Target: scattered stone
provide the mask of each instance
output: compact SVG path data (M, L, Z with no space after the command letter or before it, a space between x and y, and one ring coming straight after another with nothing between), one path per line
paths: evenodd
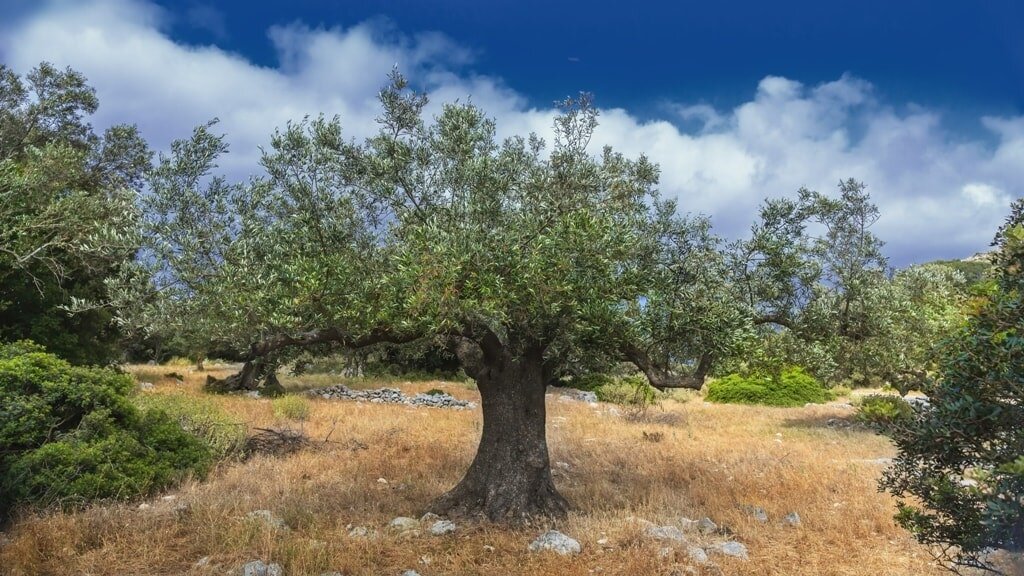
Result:
M388 484L388 480L387 480L384 478L378 478L376 482L379 484L385 485Z
M151 508L151 505L147 503L140 503L138 507L139 510L147 510Z
M247 514L248 519L261 522L273 528L285 530L289 529L284 520L274 516L270 510L256 510Z
M755 506L744 506L745 511L751 514L757 522L762 523L768 523L768 517L766 512L763 508Z
M263 561L258 560L256 561L251 561L243 566L242 576L283 576L284 572L280 565L275 563L269 564L264 563Z
M484 550L489 552L493 552L496 550L495 547L488 545L484 545L483 548Z
M318 576L344 576L341 572L334 571L332 572L328 572L322 573Z
M710 549L713 551L726 556L747 560L749 558L746 546L741 543L734 541L727 541L715 545Z
M678 523L684 531L690 531L698 529L699 522L685 517L681 517Z
M139 386L140 390L147 391L154 389L154 384L150 382L140 382L138 386Z
M596 541L597 544L603 546L608 544L609 543L609 539L605 537L600 539Z
M449 520L438 520L431 525L430 529L430 533L435 536L439 536L449 534L456 531L456 525Z
M590 391L578 390L573 388L548 386L546 394L557 395L561 401L578 401L585 402L589 404L595 404L599 401L596 392Z
M183 519L192 513L192 509L191 505L187 502L179 502L174 506L173 511L179 520Z
M178 497L175 495L167 495L162 497L161 496L161 500L169 502L174 500Z
M442 519L440 516L432 512L427 512L420 518L420 522L424 524L432 523Z
M558 531L552 530L542 534L529 545L529 551L534 552L547 551L551 551L561 555L577 554L581 552L581 547L578 541Z
M354 538L366 538L371 537L372 534L368 528L362 526L358 526L353 528L349 532L349 537Z
M710 561L708 554L704 549L696 546L688 546L687 552L691 560L700 565L708 564Z
M924 396L918 397L905 397L904 399L910 406L919 411L926 410L930 408L930 399Z
M446 393L434 394L417 394L413 396L407 396L397 389L391 388L384 388L368 390L353 390L343 385L339 384L330 387L309 391L309 395L326 399L349 400L379 404L386 403L439 408L462 409L476 409L476 403L469 401L460 400Z
M420 527L419 521L413 518L407 517L395 517L388 525L389 529L401 532L406 532L416 530Z
M792 512L783 517L783 524L790 526L796 527L801 525L801 518L797 512Z
M420 576L420 574L414 570L405 570L407 571L403 572L401 576Z
M256 399L260 398L260 394L259 391L254 390L252 391L248 391L243 393L242 395L251 398Z
M660 549L658 554L659 558L672 560L674 557L674 549L670 547L664 547Z
M651 537L660 540L668 540L680 542L685 541L685 537L683 533L678 527L670 525L658 526L647 527L646 534Z
M205 556L201 558L194 564L194 567L199 568L201 568L207 566L210 562L210 558L209 556Z
M559 461L555 463L557 467L567 471L571 469L571 466L567 462Z
M718 525L706 516L697 522L697 528L701 533L705 534L712 533L718 530Z

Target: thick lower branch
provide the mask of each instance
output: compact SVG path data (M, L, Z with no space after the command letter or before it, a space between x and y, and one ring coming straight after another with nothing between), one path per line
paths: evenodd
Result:
M679 388L686 388L698 390L702 387L713 363L712 355L706 352L701 355L693 374L681 375L673 373L670 367L661 365L651 358L647 351L633 345L626 345L623 349L623 353L627 360L637 366L646 376L651 386L660 390Z

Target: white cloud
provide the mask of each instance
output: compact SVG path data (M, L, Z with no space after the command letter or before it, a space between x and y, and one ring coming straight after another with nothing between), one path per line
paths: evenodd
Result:
M684 210L712 214L720 233L733 237L745 232L764 196L792 195L801 186L830 192L841 179L853 177L866 182L883 215L877 227L897 263L966 255L984 249L1024 181L1024 118L979 118L989 137L983 141L949 133L937 113L921 107L880 102L869 82L848 75L813 87L779 76L766 76L748 101L728 110L684 101L670 105L665 119L641 120L625 109L604 109L594 145L610 144L630 155L645 154L662 166L662 194L678 198ZM314 30L298 22L269 29L268 40L277 50L279 64L268 68L214 46L187 46L175 42L165 33L170 16L143 0L54 1L0 25L0 60L23 73L43 59L84 72L98 91L101 107L94 124L101 126L124 121L137 123L146 137L158 147L189 134L191 127L216 115L233 148L221 166L234 176L255 172L258 146L267 142L272 129L307 114L339 114L349 135L364 136L374 129L377 90L395 63L431 95L433 109L450 100L472 101L497 118L501 136L533 131L549 136L555 110L531 108L523 96L497 78L472 73L472 51L437 33L400 34L385 22L346 23L346 27Z

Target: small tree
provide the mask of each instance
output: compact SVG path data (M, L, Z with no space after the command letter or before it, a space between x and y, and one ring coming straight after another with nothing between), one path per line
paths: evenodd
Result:
M273 379L275 365L304 349L312 352L432 339L452 350L481 392L484 423L478 453L462 481L433 505L437 512L519 521L534 515L562 515L568 506L552 482L545 432L545 387L572 367L626 360L636 363L657 387L701 386L700 358L707 346L729 347L728 330L738 322L726 307L717 244L702 220L678 217L674 205L657 199L658 168L642 157L633 161L607 148L595 158L587 149L598 116L588 97L565 102L552 150L536 136L495 140L495 124L472 104L447 105L432 122L422 118L426 98L411 91L397 73L381 93L380 133L360 144L343 140L338 119L307 119L276 132L262 162L267 176L247 186L234 186L210 175L225 146L205 125L161 159L150 180L153 193L145 210L146 257L113 290L126 324L143 329L164 325L210 342L229 342L246 354L243 371L215 387L254 388ZM155 292L138 288L145 277Z
M932 407L919 412L912 423L897 427L890 433L900 452L893 465L884 475L881 486L901 500L897 520L924 543L936 546L939 558L954 571L969 567L992 569L984 553L991 548L1020 551L1024 548L1024 403L1024 215L1024 201L1018 200L996 239L997 288L986 303L973 313L961 333L946 343L937 379L925 388Z

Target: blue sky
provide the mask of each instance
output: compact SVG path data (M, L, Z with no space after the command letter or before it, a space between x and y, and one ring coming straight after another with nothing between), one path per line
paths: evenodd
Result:
M966 255L985 248L1012 199L1022 195L1024 181L1024 3L1001 0L969 2L905 1L693 2L636 3L588 2L490 1L217 2L149 0L0 0L0 61L23 73L43 59L82 70L97 89L102 103L95 124L136 123L157 149L189 133L191 126L217 116L233 148L221 168L237 179L257 171L258 150L274 128L306 114L338 114L353 138L372 132L376 90L395 63L436 103L469 98L495 117L502 135L529 132L550 134L554 100L584 90L594 92L603 115L595 144L610 144L631 155L646 154L662 166L662 194L677 197L683 210L710 214L722 236L743 235L764 196L792 195L801 186L830 192L841 177L864 179L883 214L877 227L895 264Z

